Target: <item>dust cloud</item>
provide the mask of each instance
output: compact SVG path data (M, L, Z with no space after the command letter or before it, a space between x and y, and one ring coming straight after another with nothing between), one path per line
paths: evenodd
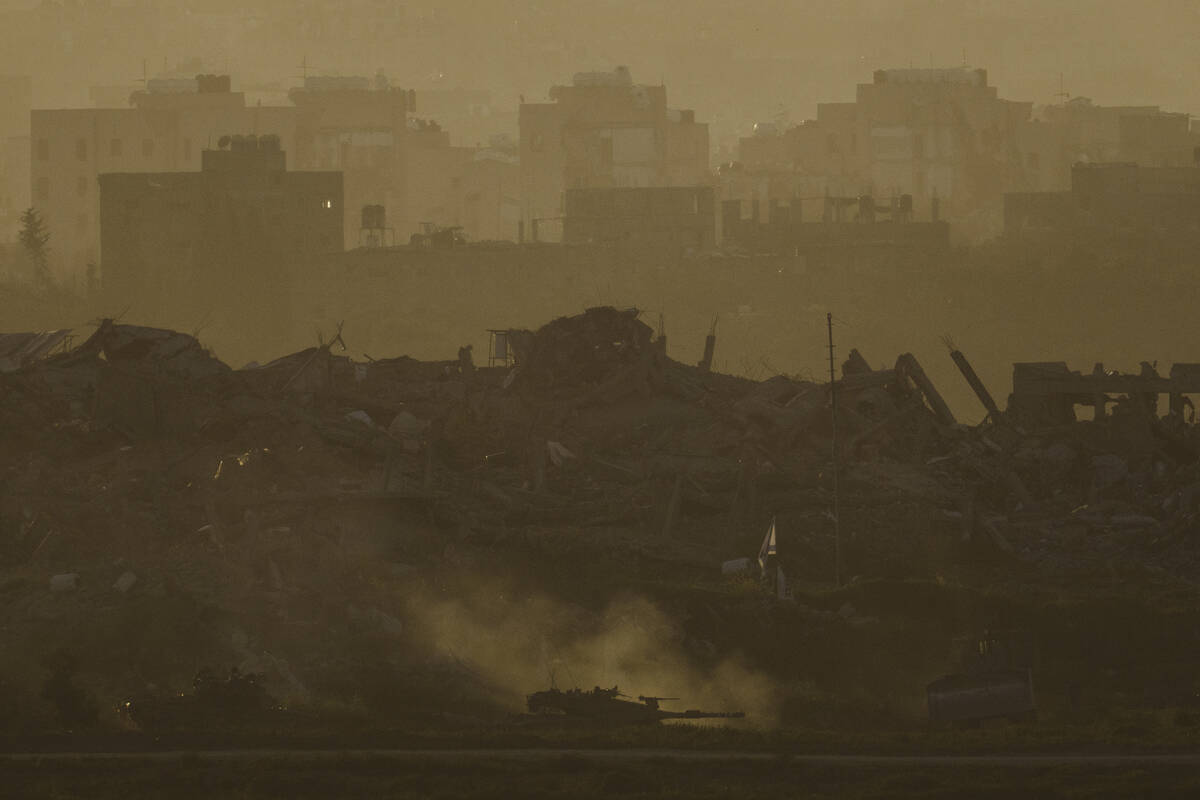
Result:
M561 689L619 686L623 694L679 698L663 704L667 710L745 711L745 725L769 728L779 720L773 697L779 697L773 679L747 665L735 654L715 659L708 643L688 639L679 623L647 598L631 593L618 594L598 613L536 593L519 596L498 580L483 587L472 596L444 599L426 595L409 603L409 618L428 648L461 663L494 693L497 703L515 712L524 711L525 695L556 685Z

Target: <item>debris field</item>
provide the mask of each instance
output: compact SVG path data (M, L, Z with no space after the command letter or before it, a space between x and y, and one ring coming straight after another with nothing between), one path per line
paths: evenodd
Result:
M853 349L832 385L780 375L758 383L675 361L636 311L600 307L526 331L503 332L511 357L496 366L475 365L469 347L447 361L353 359L353 331L275 361L232 369L187 334L105 321L77 347L8 364L0 375L0 624L9 643L0 657L0 700L38 720L36 696L52 652L75 653L81 682L105 705L129 695L177 693L203 668L264 675L273 695L299 707L468 712L516 695L487 664L447 646L421 612L430 599L470 595L502 569L516 585L573 598L571 627L597 626L587 593L679 586L753 607L766 627L777 613L799 628L864 629L880 621L838 598L822 601L838 576L849 585L885 580L967 585L1110 586L1132 570L1163 586L1193 586L1200 573L1198 440L1184 374L1071 373L1064 365L1015 365L1013 392L1002 411L958 350L949 352L988 414L982 425L960 424L911 352L877 367ZM726 630L736 616L710 598L714 623L700 626L695 602L659 598L672 622L672 646L710 665L733 650L777 678L789 668ZM721 563L752 554L772 519L779 530L779 557L795 592L791 599L732 585ZM905 663L935 671L941 655L922 652ZM1075 420L1076 405L1104 409L1100 419Z

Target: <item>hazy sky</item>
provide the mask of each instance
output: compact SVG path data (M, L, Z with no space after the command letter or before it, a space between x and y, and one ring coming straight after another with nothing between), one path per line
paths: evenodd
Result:
M0 0L0 72L35 75L35 106L86 105L89 84L133 84L146 60L150 76L189 57L201 58L212 71L230 70L237 86L294 85L304 58L314 73L371 74L381 67L400 85L426 89L436 85L491 89L500 105L514 104L519 94L542 98L550 85L567 81L573 71L629 65L637 82L666 82L672 106L693 108L714 126L714 140L785 109L795 120L814 115L816 102L853 99L854 87L879 67L970 64L985 67L1004 98L1054 102L1062 73L1066 91L1106 104L1154 103L1172 110L1200 113L1195 84L1200 72L1200 3L1195 0L831 0L556 0L418 0L401 4L390 0L236 0L170 0L136 3L111 0L41 3Z

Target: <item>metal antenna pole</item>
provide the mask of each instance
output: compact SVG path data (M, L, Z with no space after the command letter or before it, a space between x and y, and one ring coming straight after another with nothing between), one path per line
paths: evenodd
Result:
M835 526L835 578L837 586L841 587L841 546L838 471L837 414L834 350L832 331L832 314L827 312L827 323L829 358L832 431L833 487L833 514Z

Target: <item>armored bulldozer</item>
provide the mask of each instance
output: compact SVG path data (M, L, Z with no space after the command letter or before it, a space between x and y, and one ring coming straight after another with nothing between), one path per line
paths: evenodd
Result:
M440 226L430 222L421 222L421 231L410 236L410 245L416 247L438 249L447 249L465 245L467 241L462 226Z
M1030 638L1023 633L986 631L979 637L960 641L960 671L927 684L927 697L930 721L935 724L946 724L957 727L974 727L989 719L1004 718L1014 721L1028 721L1036 719L1037 711L1033 688L1033 647Z

